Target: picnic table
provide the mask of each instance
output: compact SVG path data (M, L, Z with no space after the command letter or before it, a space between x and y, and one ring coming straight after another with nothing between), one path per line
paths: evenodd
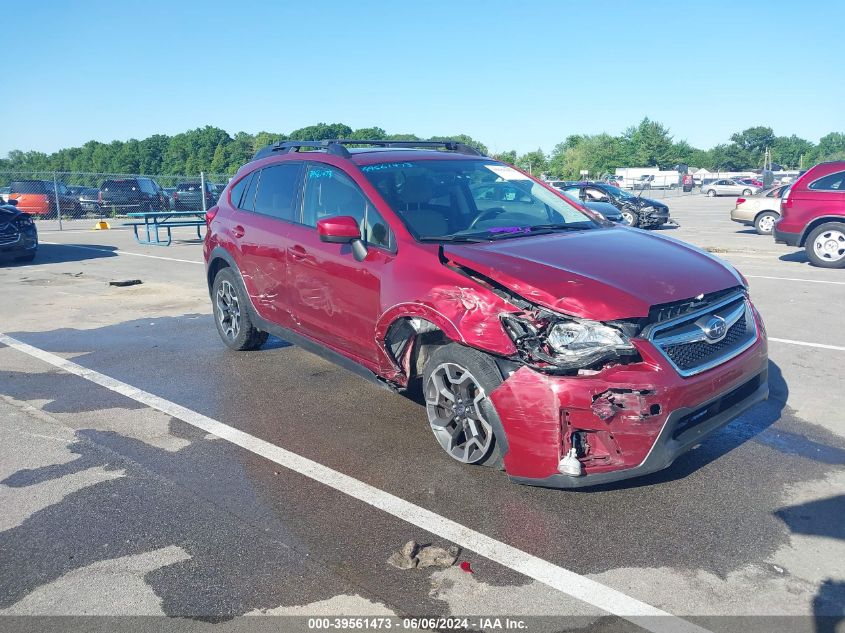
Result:
M125 222L123 226L132 226L137 243L162 246L169 246L172 242L171 228L176 227L195 227L198 239L202 239L201 228L206 226L205 211L151 211L127 213L127 217L136 221ZM160 233L160 229L165 229L167 237L163 239ZM145 231L143 235L139 235L139 227L144 227Z

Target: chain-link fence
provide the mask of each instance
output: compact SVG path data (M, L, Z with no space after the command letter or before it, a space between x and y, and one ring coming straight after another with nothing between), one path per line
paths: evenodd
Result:
M204 211L215 204L230 176L223 174L169 175L111 174L104 173L0 171L0 197L4 202L13 201L19 209L38 219L58 220L61 229L65 223L83 220L126 217L127 213L153 211Z

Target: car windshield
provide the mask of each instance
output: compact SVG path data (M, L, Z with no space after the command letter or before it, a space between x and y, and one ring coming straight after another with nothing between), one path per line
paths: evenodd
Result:
M611 197L625 199L636 198L632 194L615 186L610 185L606 185L604 188Z
M361 170L419 241L482 241L513 238L546 232L595 229L599 224L551 191L513 168L501 163L487 160L423 160L382 163L363 166Z

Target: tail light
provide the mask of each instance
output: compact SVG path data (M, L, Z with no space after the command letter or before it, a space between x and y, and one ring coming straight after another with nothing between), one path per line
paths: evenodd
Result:
M738 197L736 200L736 206L738 206L743 203L746 202L746 199L741 197Z
M179 196L178 192L174 191L172 195L172 197L174 201L178 201L179 200Z
M219 210L219 206L214 206L206 211L206 221L208 228L210 225Z
M103 200L103 198L102 191L99 191L97 196L98 204L102 204Z
M783 215L786 210L791 206L791 196L792 188L790 187L785 193L781 199L781 215Z

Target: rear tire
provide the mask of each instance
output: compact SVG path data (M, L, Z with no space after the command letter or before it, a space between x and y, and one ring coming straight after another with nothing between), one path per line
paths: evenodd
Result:
M256 328L252 323L249 310L249 299L244 294L234 272L229 268L224 268L217 273L212 286L212 296L214 317L218 332L224 343L232 349L239 351L250 351L260 348L267 340L268 334Z
M835 222L829 222L821 225L812 230L805 241L805 250L811 263L816 266L826 268L845 268L845 223Z
M742 195L747 196L748 196L752 195L753 191L749 189L745 189L744 191L743 189Z
M768 211L758 215L755 219L754 223L754 227L757 233L761 235L771 235L773 231L774 222L778 219L779 215L774 212Z
M494 361L487 355L477 350L455 343L450 343L435 350L429 358L423 370L423 391L429 423L438 442L451 458L462 463L502 468L503 448L506 444L502 426L498 415L488 396L503 380Z

